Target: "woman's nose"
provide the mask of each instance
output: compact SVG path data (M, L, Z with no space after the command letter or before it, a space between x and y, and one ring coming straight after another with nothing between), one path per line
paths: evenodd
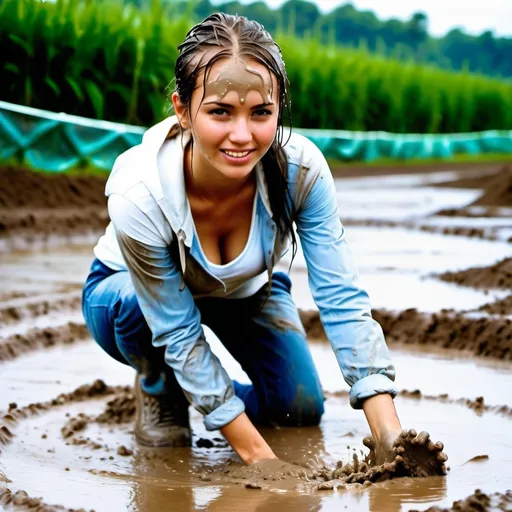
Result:
M241 117L236 119L232 125L232 130L230 131L229 140L234 143L238 145L242 145L250 143L252 140L252 135L249 124L248 120Z

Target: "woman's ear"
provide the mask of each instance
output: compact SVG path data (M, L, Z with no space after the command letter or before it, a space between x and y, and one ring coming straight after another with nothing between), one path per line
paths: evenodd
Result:
M174 111L178 119L178 121L183 129L188 129L189 125L186 106L181 103L178 93L174 92L171 97L173 105Z

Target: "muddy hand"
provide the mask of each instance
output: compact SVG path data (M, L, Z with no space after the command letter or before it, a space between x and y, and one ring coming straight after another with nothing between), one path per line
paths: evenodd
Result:
M399 473L405 476L421 477L433 475L446 475L446 470L445 463L448 459L447 455L443 452L444 446L442 442L434 443L430 438L430 433L423 431L418 434L415 430L404 430L400 434L392 443L388 438L380 443L376 443L373 437L369 436L363 439L363 443L370 451L368 459L371 466L381 464L388 462L395 462Z
M367 462L372 466L384 464L385 463L394 461L396 454L393 448L393 444L397 437L396 433L384 437L379 443L372 436L368 436L363 439L363 444L368 448L370 452L367 458Z
M433 443L428 432L423 431L418 434L416 430L403 430L393 444L393 450L396 456L394 460L402 466L408 475L420 477L434 475L446 475L446 469L445 463L448 459L447 455L443 452L444 446L442 442Z

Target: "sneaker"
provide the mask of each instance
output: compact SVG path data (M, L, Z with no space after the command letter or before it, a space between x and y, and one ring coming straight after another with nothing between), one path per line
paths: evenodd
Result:
M142 388L139 374L135 382L135 393L136 411L135 434L136 439L141 445L153 447L191 446L191 435L188 412L188 404L180 398L176 404L168 395L157 396L146 393Z

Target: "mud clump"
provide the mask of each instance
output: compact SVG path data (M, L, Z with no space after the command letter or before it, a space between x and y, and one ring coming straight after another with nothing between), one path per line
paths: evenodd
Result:
M512 289L512 258L506 258L491 266L485 267L476 267L467 269L462 271L452 272L447 272L437 275L438 278L444 281L477 288L491 288Z
M121 445L117 450L117 454L121 456L129 456L133 455L133 450L127 448L123 445Z
M94 512L94 510L89 511L83 508L77 509L64 507L57 505L50 505L43 503L42 498L31 498L25 491L21 490L14 492L7 488L0 489L0 505L8 506L10 505L19 510L29 510L35 512Z
M500 493L496 493L487 495L477 488L474 493L465 499L454 501L452 507L446 508L435 506L429 508L423 511L426 512L478 512L505 511L512 511L512 490L507 490L504 494ZM409 512L420 512L416 510L412 510Z
M61 433L64 439L68 438L72 436L78 432L83 430L86 428L90 418L86 415L81 412L77 418L72 418L66 423L64 427L61 428Z
M373 483L398 477L422 477L447 474L445 463L448 458L443 451L444 445L440 442L435 443L431 441L429 432L422 432L418 433L412 429L403 431L393 443L386 462L378 461L382 456L377 455L376 444L373 438L369 436L363 440L363 444L370 450L369 455L361 462L354 453L352 463L344 465L340 462L332 473L324 472L320 475L326 480L347 483L363 483L368 481Z
M108 402L104 411L93 420L98 423L107 424L120 424L132 421L136 413L135 398L133 392L131 391L125 391Z
M508 361L512 360L512 322L509 318L484 317L478 318L468 317L463 314L444 311L432 314L422 313L413 308L400 312L394 312L380 309L372 311L372 315L381 326L388 342L415 345L434 346L453 349L469 351L478 356L500 358ZM300 311L300 316L307 334L312 339L325 340L326 336L317 311Z

